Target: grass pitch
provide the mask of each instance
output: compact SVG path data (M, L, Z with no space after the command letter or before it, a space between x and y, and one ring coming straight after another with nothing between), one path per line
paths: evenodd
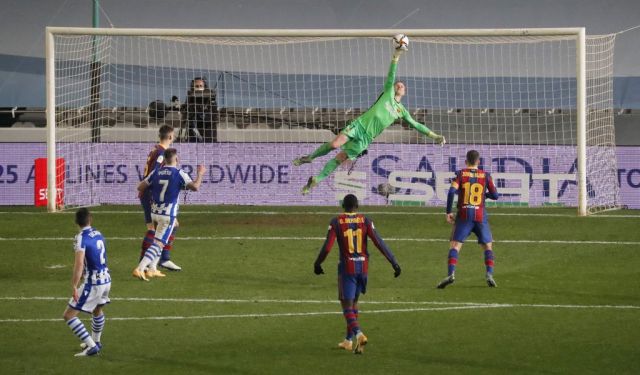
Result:
M575 217L574 209L490 209L495 244L497 289L486 287L482 252L471 237L461 252L455 285L441 291L434 287L446 274L449 228L440 209L364 207L361 211L371 217L403 267L403 274L395 280L391 267L372 245L368 293L362 297L360 323L370 342L360 357L336 348L346 329L337 299L336 280L337 246L324 264L326 275L314 276L312 264L322 243L329 220L339 211L333 208L231 207L184 206L180 215L180 229L172 258L184 270L144 284L129 275L137 262L144 225L138 206L94 208L94 224L107 238L108 260L113 280L101 355L96 358L74 358L79 343L62 320L73 262L72 237L77 232L72 213L52 214L25 208L0 208L0 367L3 373L61 374L65 373L234 374L289 374L370 373L435 374L446 373L499 374L636 373L640 367L640 237L638 212L622 211L585 218ZM80 316L88 327L88 316Z

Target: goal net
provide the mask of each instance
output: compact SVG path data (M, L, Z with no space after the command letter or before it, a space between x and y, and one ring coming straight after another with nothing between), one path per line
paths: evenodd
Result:
M374 140L365 156L344 164L307 196L298 193L309 177L317 174L337 151L296 168L291 161L330 140L374 103L382 90L393 50L391 37L396 31L346 30L321 31L165 30L49 28L47 42L49 137L49 159L65 159L64 207L137 203L136 186L143 175L147 155L158 139L158 129L165 124L175 127L180 166L192 174L199 163L207 167L202 190L185 196L186 202L202 204L299 205L334 205L347 193L354 193L367 205L444 205L449 182L455 171L463 167L466 152L473 148L481 153L481 167L492 173L501 194L500 206L578 206L581 214L619 206L612 105L612 73L614 36L580 37L580 29L534 30L408 30L410 49L401 57L396 78L406 83L407 95L402 99L411 116L448 140L443 148L399 120ZM195 90L193 83L196 77L204 78L206 90Z

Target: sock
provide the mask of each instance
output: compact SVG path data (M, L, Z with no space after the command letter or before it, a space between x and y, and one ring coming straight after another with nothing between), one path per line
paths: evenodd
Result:
M155 262L156 258L159 258L161 251L160 247L156 244L155 243L149 247L145 253L144 257L143 257L138 266L138 270L142 272L146 267Z
M157 255L154 259L148 266L149 271L153 272L157 271L158 264L160 260L160 255ZM161 254L161 251L160 252Z
M354 310L350 309L344 309L343 312L347 325L347 329L351 332L353 336L357 335L358 332L360 332L360 327L358 321L354 312Z
M347 331L346 338L347 340L351 340L353 339L353 335L352 330L347 327ZM359 314L359 313L358 309L353 308L352 310L355 316L355 319L358 320Z
M89 347L94 347L96 344L80 319L75 317L66 322L69 327L75 335Z
M494 260L493 250L485 250L484 253L485 264L486 268L486 272L489 274L493 274Z
M323 156L327 154L333 150L329 142L327 142L318 147L315 151L310 154L309 156L312 160L318 157Z
M100 342L101 334L103 330L105 322L105 316L103 312L101 315L92 317L92 332L91 336L95 343Z
M452 248L449 252L448 259L448 276L450 276L454 274L457 263L458 252L457 250Z
M329 176L340 164L340 162L334 158L333 158L325 164L319 175L315 177L316 182L318 183L320 182Z
M163 247L161 255L160 262L164 262L170 260L170 252L172 249L172 247L178 227L174 227L166 245Z
M142 260L148 248L154 243L155 231L156 230L147 230L147 231L141 245L141 249L140 258L139 260Z

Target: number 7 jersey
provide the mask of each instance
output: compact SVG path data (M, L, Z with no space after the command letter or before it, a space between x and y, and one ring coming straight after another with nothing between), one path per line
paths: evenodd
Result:
M366 238L370 238L374 244L392 265L397 264L394 255L376 231L373 222L362 214L352 213L344 213L331 220L325 242L320 251L317 258L316 263L320 264L324 261L331 250L336 239L340 252L339 270L341 274L355 275L356 274L368 274L368 268L369 254L367 246L368 242Z
M492 178L490 174L480 169L472 168L467 168L461 170L456 173L456 177L452 180L451 187L457 191L458 196L457 209L458 207L457 219L463 221L486 222L487 218L485 206L485 198L498 199L498 194Z

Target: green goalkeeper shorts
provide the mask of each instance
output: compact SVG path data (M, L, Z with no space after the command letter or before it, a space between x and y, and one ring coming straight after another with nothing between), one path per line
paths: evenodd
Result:
M350 139L340 148L345 152L347 156L350 160L355 160L362 152L366 150L371 142L367 138L360 122L356 121L352 121L341 133L347 136Z

